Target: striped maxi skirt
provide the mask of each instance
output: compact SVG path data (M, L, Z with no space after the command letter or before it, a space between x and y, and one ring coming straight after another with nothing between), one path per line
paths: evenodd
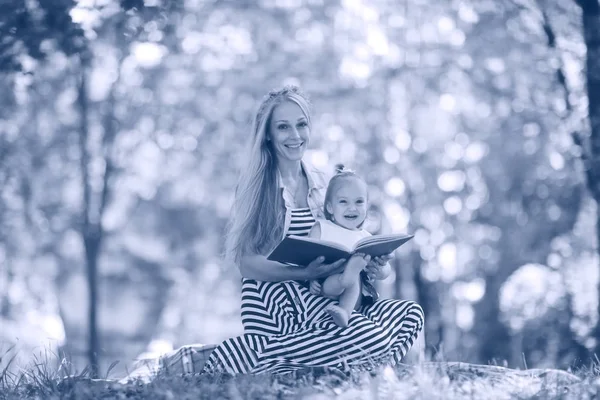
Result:
M353 369L370 369L381 364L394 365L399 363L411 347L423 328L424 318L422 308L413 301L385 299L361 307L353 312L347 327L339 328L324 310L333 300L311 294L306 287L295 281L277 282L262 282L244 279L242 287L242 320L245 334L227 339L216 346L184 346L161 358L155 373L168 370L186 373L217 373L234 374L286 373L308 368L322 368L338 370L343 373ZM206 357L199 356L204 351Z

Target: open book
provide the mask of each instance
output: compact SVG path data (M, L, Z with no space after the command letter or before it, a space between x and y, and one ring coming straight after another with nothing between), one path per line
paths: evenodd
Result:
M314 238L297 236L292 235L284 238L274 250L269 254L268 259L274 261L302 266L306 266L320 256L326 257L324 263L331 263L343 258L348 259L353 253L363 253L375 257L389 254L414 237L413 235L395 234L386 234L384 235L376 235L364 238L357 242L353 249L347 248L343 245L329 241Z

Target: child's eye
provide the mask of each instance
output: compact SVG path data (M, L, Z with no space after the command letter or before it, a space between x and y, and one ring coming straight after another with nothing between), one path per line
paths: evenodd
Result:
M358 199L357 204L362 204L365 202L363 200L359 200Z
M346 200L341 200L339 201L341 204L345 204L346 202Z

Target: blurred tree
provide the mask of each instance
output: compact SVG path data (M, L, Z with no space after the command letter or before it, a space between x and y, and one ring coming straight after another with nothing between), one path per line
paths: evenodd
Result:
M564 102L563 124L567 132L572 138L583 164L583 168L587 189L597 203L600 204L600 164L598 160L600 153L600 71L600 15L600 3L596 0L574 0L579 7L581 21L577 26L582 32L582 41L585 49L584 62L585 66L584 70L585 92L587 99L587 104L580 106L576 103L586 103L577 100L583 93L576 92L570 85L564 60L567 49L558 47L557 41L562 39L551 22L548 12L554 11L557 20L561 17L561 22L565 20L563 15L569 11L569 6L558 3L537 1L542 13L543 27L549 48L554 52L553 65L556 65L556 82L563 92ZM589 357L587 349L571 336L569 340L572 350L580 361L586 362ZM600 355L600 323L596 328L594 335L596 339L595 353ZM567 293L569 308L569 319L573 318L572 309L572 300ZM596 236L600 239L600 231L597 226ZM600 227L600 217L596 223ZM600 299L600 287L597 298Z
M596 0L575 0L582 11L583 36L587 52L585 64L589 122L590 128L589 146L585 146L582 155L585 165L588 189L600 208L600 2ZM595 332L596 346L595 353L600 355L600 323L598 323ZM597 235L600 240L600 212L597 219ZM576 143L581 145L584 141L576 136ZM600 285L598 291L598 299L600 299ZM600 246L597 247L600 255ZM600 304L598 310L600 314Z
M115 170L114 157L114 143L120 125L115 113L116 105L115 91L120 83L120 73L111 86L106 99L102 121L103 135L98 147L90 131L89 79L90 69L93 64L94 51L81 26L74 22L70 13L78 2L69 0L59 0L39 4L22 1L3 3L1 7L1 15L4 19L0 24L3 41L0 51L0 69L9 72L34 72L27 57L43 62L55 48L68 56L77 55L74 71L77 78L77 103L79 111L80 125L78 130L82 195L82 217L80 227L84 247L88 289L88 333L89 337L88 354L92 377L98 375L100 346L97 325L98 313L98 264L104 236L102 221L109 201L112 176ZM121 63L128 54L131 43L138 38L143 26L133 24L134 32L125 32L126 21L145 19L147 23L161 13L172 12L182 3L177 1L162 9L155 7L144 7L144 1L123 0L119 3L107 3L98 10L109 9L109 15L98 30L102 38L104 28L115 36L113 46L121 48ZM103 171L97 168L99 161L103 167ZM111 15L110 8L118 7ZM123 42L122 37L130 38ZM8 268L7 277L11 276ZM1 148L8 149L8 145ZM164 35L168 38L173 35Z
M92 158L89 148L90 146L88 77L90 60L88 55L80 55L77 103L79 107L80 119L79 144L80 154L80 168L83 192L83 204L81 230L84 245L88 291L88 332L89 336L88 351L90 373L93 378L98 376L100 346L97 327L98 311L98 264L104 233L102 226L102 221L109 198L110 182L114 169L114 163L112 159L113 148L116 132L112 115L108 115L104 125L105 129L101 143L101 152L103 156L104 170L101 174L100 185L91 186L93 181L97 179L90 170ZM112 90L109 101L114 102L114 95Z
M172 40L174 32L172 24L176 22L176 13L181 5L181 1L173 1L165 8L144 6L144 1L132 0L122 0L120 4L121 8L110 12L111 3L106 7L109 11L95 31L98 36L98 44L106 43L116 51L116 68L104 100L95 106L101 106L101 121L102 137L99 143L95 143L94 138L90 136L89 77L93 61L94 42L90 43L90 52L80 52L78 65L79 75L77 102L81 121L79 136L80 154L80 166L83 191L83 214L81 230L85 254L89 302L88 326L89 332L88 355L92 376L98 376L100 345L98 323L98 266L105 234L102 222L111 197L116 166L116 152L115 143L123 124L130 124L134 121L125 121L125 116L117 112L120 107L132 109L117 97L123 83L124 60L130 56L135 42L139 40L146 40L148 35L144 28L162 15L172 22L164 24L161 38L165 41ZM98 169L99 162L103 167Z
M570 134L579 151L583 151L582 140L585 136L583 121L586 115L578 111L572 100L576 95L569 86L564 62L557 43L558 38L550 18L549 11L559 11L561 15L566 10L550 10L550 5L538 1L542 29L546 37L551 64L556 66L556 72L555 81L558 88L557 97L562 90L564 101L564 111L560 113L565 130ZM564 313L566 317L556 319L560 340L559 350L561 358L570 360L566 364L574 364L587 363L590 358L589 351L570 327L570 323L575 319L573 296L569 290L564 291ZM560 268L564 283L568 281L566 268ZM557 312L559 318L561 313Z
M551 72L542 67L543 60L533 70L522 63L532 64L530 60L523 61L520 54L534 54L542 60L546 55L538 30L530 33L531 19L520 8L506 3L493 12L486 4L473 3L478 18L468 33L465 46L471 78L469 83L477 100L474 113L461 115L462 124L473 144L477 144L477 138L485 143L486 155L476 166L466 160L466 173L475 193L484 189L486 201L473 211L470 230L484 229L489 231L477 247L483 256L492 247L492 252L480 258L477 274L485 278L485 294L475 307L474 333L478 339L479 360L484 362L508 360L513 365L521 364L521 360L510 360L509 348L510 336L505 323L500 316L499 291L508 277L523 264L530 262L545 262L552 240L572 229L580 206L581 182L575 171L575 158L565 149L569 148L554 129L558 119L556 105L543 96L554 83ZM497 46L489 46L488 39L497 42ZM485 179L482 183L478 175Z

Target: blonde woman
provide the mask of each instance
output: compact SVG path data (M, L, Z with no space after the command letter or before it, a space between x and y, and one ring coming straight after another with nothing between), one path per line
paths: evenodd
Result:
M363 294L356 310L351 314L346 327L339 327L325 310L336 301L311 293L306 282L326 277L343 271L345 259L326 265L318 258L305 267L294 267L267 260L266 256L286 234L308 235L317 218L323 218L323 203L329 177L302 159L311 139L311 117L308 98L296 87L289 86L268 94L263 100L255 117L244 164L239 179L226 244L227 255L238 267L243 277L241 314L245 334L225 340L213 349L205 365L190 365L184 371L227 373L231 374L275 372L280 373L308 367L321 367L343 369L350 367L367 367L383 363L398 363L411 347L422 329L424 320L422 309L416 302L390 299L374 301ZM381 277L389 273L389 256L371 260L366 270ZM194 352L184 346L165 363L170 364Z

